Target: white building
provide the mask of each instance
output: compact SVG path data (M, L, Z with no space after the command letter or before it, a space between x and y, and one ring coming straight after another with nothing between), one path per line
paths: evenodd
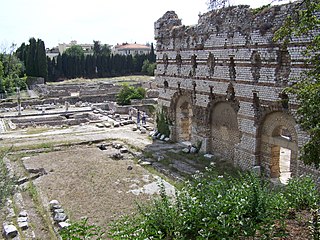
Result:
M119 44L115 45L113 49L113 54L127 55L131 55L133 56L139 54L149 54L151 50L151 46L149 45L138 44L136 43L131 44L127 43L124 43L120 45Z

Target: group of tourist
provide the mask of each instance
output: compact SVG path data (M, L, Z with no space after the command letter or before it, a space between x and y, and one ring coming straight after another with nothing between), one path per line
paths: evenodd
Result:
M140 121L142 125L146 125L147 117L148 117L146 113L142 111L141 113L139 109L137 111L137 125L140 126ZM133 109L131 107L129 110L129 119L132 120L133 113Z

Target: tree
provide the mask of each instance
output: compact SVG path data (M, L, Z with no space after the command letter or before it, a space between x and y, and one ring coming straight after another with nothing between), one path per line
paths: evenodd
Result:
M101 53L102 55L109 56L111 53L111 49L109 45L105 44L102 46Z
M147 59L145 60L144 60L141 72L144 74L151 76L155 75L154 74L154 71L156 67L156 63L152 63Z
M121 91L119 93L116 97L117 101L120 105L130 105L131 103L131 99L142 99L145 97L145 93L146 93L145 89L141 87L136 88L127 84L123 84L122 87Z
M155 63L156 61L156 55L154 49L153 43L151 43L151 48L148 60L152 63Z
M101 48L100 41L97 41L93 40L94 46L93 47L93 51L95 55L97 55L101 54Z
M305 53L307 69L301 76L298 82L294 85L286 90L289 93L294 94L299 102L299 106L297 112L299 122L304 130L310 135L310 139L303 147L301 157L305 164L313 165L318 169L320 165L320 106L320 34L319 36L320 22L319 16L320 8L320 0L303 0L297 4L294 14L289 15L283 26L275 33L275 40L284 40L284 45L289 42L291 37L307 37L311 39L310 43L306 47Z
M39 77L43 77L44 79L48 79L48 78L47 59L45 50L45 46L44 42L40 39L38 39L37 42L36 58L37 70L36 76Z
M71 56L75 56L82 57L80 56L84 55L84 51L82 47L78 45L74 45L70 47L71 48L66 49L65 54Z
M36 67L35 60L37 44L35 38L31 38L29 39L29 43L26 47L26 60L25 64L26 68L26 72L27 76L36 76Z
M42 77L47 80L48 76L47 61L44 42L41 39L35 40L35 38L31 38L29 39L29 43L27 46L24 42L21 45L16 51L15 55L24 63L26 69L25 73L29 76L38 77Z
M9 93L7 94L13 93L16 89L17 86L21 89L26 89L25 78L20 78L21 74L23 70L23 65L21 61L11 52L10 54L5 53L1 53L0 56L0 93Z

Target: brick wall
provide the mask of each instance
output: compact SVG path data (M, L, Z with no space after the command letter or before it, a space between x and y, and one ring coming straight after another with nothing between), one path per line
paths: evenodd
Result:
M307 135L301 130L294 117L297 106L294 98L289 95L289 102L285 106L282 92L285 87L290 85L305 69L303 52L306 44L311 39L305 38L294 38L286 47L282 43L272 41L274 33L282 24L287 15L295 9L295 3L265 9L259 13L255 13L247 6L237 6L209 12L200 16L198 24L191 26L184 26L174 11L168 11L155 24L155 33L157 56L157 66L155 79L159 92L159 104L165 108L172 123L172 140L178 140L203 141L202 151L211 152L229 159L236 165L248 170L257 165L261 166L265 173L270 174L272 163L272 146L286 147L291 150L291 170L293 176L308 172L302 163L298 161L299 149L307 139ZM276 136L274 131L281 128L284 132L290 129L291 139L286 139L280 133ZM189 113L189 121L184 120ZM188 129L186 125L188 121L191 125ZM186 105L192 106L186 111ZM311 168L313 173L318 172ZM188 139L186 132L190 135ZM281 137L281 141L276 140Z

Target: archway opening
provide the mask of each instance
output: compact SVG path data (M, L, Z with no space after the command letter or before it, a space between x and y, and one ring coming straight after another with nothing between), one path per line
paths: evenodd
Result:
M280 158L279 164L280 170L280 174L279 178L281 183L286 184L291 177L290 165L291 157L291 150L287 148L281 147L280 148L280 155L279 160Z
M271 148L272 155L270 167L270 172L271 178L278 178L281 183L283 184L287 184L289 179L291 178L291 170L290 166L291 160L291 149L287 147L286 146L290 145L288 144L292 139L292 137L289 130L283 126L279 126L273 131L272 135L273 136L275 145Z
M283 184L287 184L288 181L291 177L290 163L291 159L291 150L287 148L279 146L273 146L271 150L272 154L271 162L270 167L270 177L274 179L279 179L279 181Z

